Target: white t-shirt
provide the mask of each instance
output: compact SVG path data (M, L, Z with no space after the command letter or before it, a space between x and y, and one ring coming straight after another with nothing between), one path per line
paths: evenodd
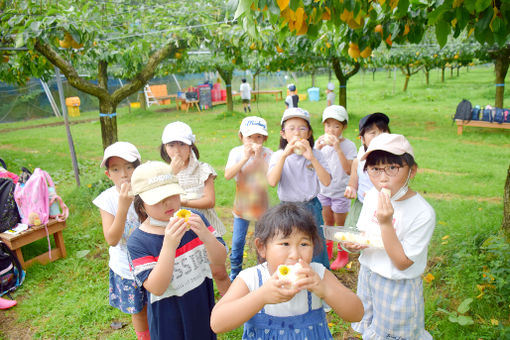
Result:
M435 213L433 209L425 199L417 193L415 195L402 201L391 201L394 209L393 223L397 236L403 247L405 253L408 258L414 262L410 267L402 271L396 268L384 249L368 248L363 250L359 258L359 262L380 275L387 278L396 280L401 279L409 279L418 277L423 273L427 262L427 255L428 245L435 227ZM357 229L379 236L381 235L380 226L377 219L376 214L378 199L378 192L374 187L366 193L364 202L357 225Z
M303 290L298 293L290 300L286 302L275 304L268 304L264 306L265 313L274 316L287 316L302 315L308 311L308 303L307 290ZM268 280L271 276L268 271L267 262L254 266L241 271L238 276L244 281L250 291L254 291L260 287L258 277L257 268L261 271L262 283ZM324 277L325 267L319 263L313 262L309 264L313 270L318 274L321 279ZM319 297L312 293L312 309L317 309L324 306L322 301Z
M240 162L244 155L244 144L239 146L235 147L230 151L228 158L227 163L225 168L229 168ZM266 147L262 147L262 156L267 163L269 164L270 159L272 154L272 150ZM251 158L245 163L241 169L241 172L250 164L253 162L253 157L249 157ZM236 173L235 179L236 182L238 177Z
M133 205L132 203L128 210L123 234L120 240L116 246L109 246L109 253L110 257L109 262L109 266L115 273L123 278L130 279L134 279L133 275L129 268L127 252L127 241L132 232L139 227L140 223ZM114 185L100 194L93 200L93 204L99 208L116 217L118 207L119 193Z
M280 201L297 202L306 202L316 197L320 190L319 179L315 170L310 161L301 155L293 153L286 158L283 168L277 191ZM284 150L280 149L273 153L269 164L268 173L272 170L282 156ZM326 171L330 173L329 167L321 152L315 149L312 149L314 156Z
M361 161L361 157L364 155L365 151L364 147L365 146L361 145L358 151L357 159L359 160L358 163L357 173L358 177L358 184L357 197L360 202L364 202L365 193L373 187L373 185L368 175L368 173L363 170L366 160Z
M240 87L240 91L241 99L251 99L251 88L250 84L246 82L247 83L241 83Z
M329 186L325 186L320 183L320 192L321 194L330 198L340 198L344 197L345 189L349 181L349 175L344 170L340 162L340 160L336 151L333 146L327 145L320 150L327 162L332 178L331 182ZM347 160L351 160L356 158L357 152L355 144L351 141L345 138L340 144L340 147L344 154Z
M334 105L335 98L335 94L332 90L330 93L329 91L327 95L326 98L327 96L327 101L330 102L331 105Z

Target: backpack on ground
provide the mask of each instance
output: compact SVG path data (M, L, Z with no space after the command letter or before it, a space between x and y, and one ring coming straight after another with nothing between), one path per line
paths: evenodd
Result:
M15 188L17 181L18 176L5 170L6 169L5 162L0 159L2 166L5 171L0 171L0 232L3 232L14 227L21 221L17 205L14 198L14 194Z
M495 108L495 113L493 119L494 122L501 124L503 123L505 118L504 117L504 110L501 108Z
M6 294L13 299L9 294L24 282L25 274L17 257L7 245L0 240L0 296Z
M493 122L493 113L492 115L493 110L491 106L489 105L487 105L483 110L482 116L482 120L485 121L489 122Z
M465 99L463 99L457 106L455 114L453 118L455 120L470 121L472 118L472 105L470 101Z
M32 174L25 183L18 183L15 189L14 196L19 208L22 221L22 223L33 226L47 224L50 217L54 218L58 221L65 221L68 216L68 209L60 197L56 193L52 179L46 171L36 168ZM52 210L49 207L53 205Z

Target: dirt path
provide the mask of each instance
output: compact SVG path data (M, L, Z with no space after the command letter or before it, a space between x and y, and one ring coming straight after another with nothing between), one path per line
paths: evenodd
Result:
M63 124L66 124L62 121L63 122L57 122L42 124L28 126L12 128L4 129L0 129L0 133L6 133L15 131L19 130L23 130L36 128L40 128L65 125ZM83 123L86 123L98 120L98 118L88 118L90 119L77 120L69 121L69 124L72 125Z

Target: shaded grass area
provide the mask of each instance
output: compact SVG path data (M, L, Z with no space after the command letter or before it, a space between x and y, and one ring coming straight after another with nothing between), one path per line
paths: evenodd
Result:
M426 327L436 339L494 339L508 336L509 292L504 283L510 281L508 244L503 241L500 232L503 189L510 158L510 133L504 129L465 128L463 136L458 136L451 119L457 105L464 97L481 106L494 102L493 69L480 66L451 79L448 74L445 83L439 83L439 76L431 75L431 86L425 87L423 76L412 76L408 92L402 93L403 78L397 73L395 82L384 72L377 72L373 82L371 74L358 74L348 83L348 99L349 125L343 136L359 144L357 127L359 119L369 113L379 111L389 114L392 132L407 135L414 149L420 172L410 185L431 203L437 213L437 225L429 250L429 266L425 274L433 274L434 280L425 283ZM65 129L61 126L48 126L0 133L0 154L11 171L18 172L20 166L39 167L48 171L57 185L57 190L71 209L64 236L69 257L44 266L36 265L28 270L26 283L14 294L20 302L16 308L0 313L0 338L11 339L34 338L55 338L78 339L87 338L118 339L135 338L129 318L108 306L108 247L104 241L98 211L90 201L110 185L99 166L102 155L101 131L96 112L86 112L71 120L95 119L71 127L80 169L81 187L76 189ZM224 168L230 149L239 144L237 134L240 122L245 115L239 112L224 112L224 105L208 111L183 113L154 107L149 111L119 109L118 114L118 139L130 141L138 147L144 160L158 160L161 134L165 125L178 119L192 125L202 160L211 164L219 174L215 182L217 211L227 227L226 241L230 245L232 217L230 209L233 203L235 183L224 179ZM252 114L259 114L268 121L269 133L268 147L276 151L279 141L279 123L285 104L273 100L272 96L259 96L259 101L252 103ZM301 106L310 111L315 138L323 134L320 118L325 105L325 93L319 102L302 101ZM472 318L475 324L463 326L451 321L443 310L454 313L465 298L474 299L468 311L462 314ZM349 325L343 322L333 313L329 313L330 328L338 340L347 337ZM348 285L356 282L357 263L354 259L351 270L343 269L335 274ZM43 120L2 124L1 130L57 122L57 117ZM26 258L47 250L47 241L41 240L24 248ZM249 238L245 261L248 266L255 264L256 257ZM239 329L219 336L220 339L240 339L243 330ZM310 78L300 78L296 85L302 94L310 84ZM121 330L110 330L112 320L120 320L129 324ZM317 79L319 88L324 89L328 81L326 75ZM270 191L272 205L278 203L276 191L273 187ZM235 109L242 110L240 102L235 102Z

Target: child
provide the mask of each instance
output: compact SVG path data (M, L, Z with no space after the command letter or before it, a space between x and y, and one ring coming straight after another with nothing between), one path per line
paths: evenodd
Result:
M142 287L136 284L132 273L129 268L127 249L126 245L129 236L140 224L133 206L133 197L129 195L131 175L140 162L141 157L135 146L127 142L116 142L105 149L101 166L106 168L105 174L115 185L106 190L93 200L93 204L99 208L102 220L103 231L105 239L109 245L109 302L111 306L131 315L133 325L138 339L150 339L147 320L146 297Z
M308 112L300 108L292 108L284 111L281 122L280 141L280 149L272 154L267 175L269 185L274 186L278 185L277 193L281 202L298 202L306 207L314 215L317 227L323 224L322 213L322 208L317 196L320 190L320 183L326 186L330 185L331 179L327 162L320 151L311 148L314 143L313 132L310 122L310 116ZM322 251L312 260L322 263L329 270L329 263L322 229L318 229L322 239Z
M243 270L235 280L227 293L214 308L211 317L211 328L218 333L237 328L244 323L243 339L304 339L315 340L332 339L324 309L325 302L342 318L347 321L361 320L363 313L362 303L356 295L341 284L339 280L321 264L311 262L313 254L321 242L313 216L305 209L296 204L288 203L273 207L258 221L255 230L255 240L259 261L257 266ZM278 278L278 265L295 265L299 263L303 267L296 272L297 279L294 283Z
M364 168L374 186L366 194L357 226L361 230L373 236L381 237L384 248L367 248L351 243L345 245L351 250L363 249L359 258L360 266L357 292L364 304L365 314L361 322L353 324L353 329L362 334L364 339L433 339L424 328L424 302L421 276L427 263L427 248L435 226L435 212L422 196L408 187L409 180L416 175L417 168L412 147L404 136L395 134L381 134L373 139L361 160L366 160Z
M365 162L360 160L367 149L372 139L382 133L390 133L389 122L388 116L383 113L375 112L362 118L359 123L359 134L362 144L359 148L357 158L353 160L349 182L345 190L344 197L351 199L355 199L351 206L344 225L353 227L355 227L364 201L365 192L373 187L367 173L363 170Z
M267 140L267 123L263 118L253 116L244 118L240 126L239 137L243 145L235 147L230 151L225 170L225 178L228 180L235 177L236 181L236 194L233 213L234 217L232 243L232 250L230 256L231 270L230 279L233 281L242 268L243 257L246 234L251 219L256 220L266 211L268 204L267 183L265 175L267 172L268 165L272 152L269 148L263 147L263 143Z
M330 82L331 83L328 83L326 92L327 106L330 106L334 104L335 100L334 84Z
M246 113L248 108L249 113L250 111L251 113L251 107L250 103L251 99L251 88L249 84L244 77L243 79L242 77L242 83L240 86L240 93L243 105L244 111Z
M286 108L296 108L298 107L299 97L296 93L296 87L294 84L290 84L288 85L289 95L286 97L285 102Z
M165 163L156 161L143 163L134 172L131 179L132 191L135 196L134 203L136 211L142 223L132 234L128 241L128 249L132 268L137 282L143 285L147 292L148 306L148 316L151 339L217 339L209 326L210 314L214 305L214 291L210 266L224 264L226 259L226 250L213 234L214 230L200 213L193 210L188 218L174 217L175 213L181 208L179 195L183 192L176 177L171 174L172 168Z
M344 192L348 181L352 163L355 158L357 153L355 144L350 140L343 138L342 133L346 129L348 120L348 114L344 107L337 105L330 105L323 112L322 122L324 126L325 134L319 137L315 144L315 148L321 151L328 164L332 178L330 186L320 185L320 192L318 198L322 206L322 214L326 226L344 226L345 221L350 205L350 200L344 197ZM331 265L331 270L336 270L346 265L349 258L347 253L338 244L338 250L337 257ZM328 257L331 258L332 252L333 241L327 241L327 245Z
M226 245L221 237L225 234L226 229L214 210L215 200L214 180L217 176L216 172L209 164L198 161L199 157L199 153L195 143L195 136L192 132L191 128L185 123L177 121L169 124L165 128L162 135L162 143L160 147L160 155L165 162L169 163L172 169L172 173L178 178L180 186L184 189L184 193L181 197L181 205L185 207L193 208L202 213L215 229L215 236L219 237L220 242ZM212 266L212 272L219 292L222 296L230 285L229 277L224 263L218 267Z

